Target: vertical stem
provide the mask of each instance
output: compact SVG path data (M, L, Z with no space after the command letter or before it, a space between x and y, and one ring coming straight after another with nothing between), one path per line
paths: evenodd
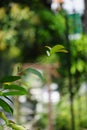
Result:
M79 127L80 130L80 125L82 117L81 119L82 112L82 108L81 101L81 97L82 96L78 95L78 117L79 123L78 121L79 125L78 123Z
M17 95L14 99L15 110L14 114L16 122L19 123L20 123L20 105L19 100Z
M81 97L79 93L77 93L78 106L78 127L80 130L80 124L81 120L82 116L81 118L82 112L82 108ZM77 73L75 77L75 83L77 91L78 92L80 84L79 86L79 76L78 72L75 73Z
M73 95L74 97L73 93L73 89L72 80L72 76L70 71L71 67L71 52L70 47L69 34L69 28L68 17L66 13L65 15L66 29L66 36L67 48L69 52L67 55L67 61L68 71L69 85L70 101L71 105L70 104L71 118L71 124L72 130L75 130L75 122L74 109L74 104Z
M15 119L17 123L20 123L20 106L19 97L17 96L14 97L14 103L15 107L14 111L15 109L14 113ZM20 65L16 64L13 69L13 75L18 75L18 70L19 72L18 67ZM20 87L20 84L17 80L17 83Z

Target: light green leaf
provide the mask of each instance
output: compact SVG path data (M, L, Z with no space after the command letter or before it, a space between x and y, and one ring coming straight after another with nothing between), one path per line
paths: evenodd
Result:
M18 76L7 76L3 77L0 81L1 83L12 82L20 79L22 77Z
M63 49L53 52L50 53L53 54L57 52L69 53L68 52L68 51L64 49Z
M26 130L26 128L20 125L18 125L14 123L9 123L9 127L10 127L14 130Z
M13 110L9 104L2 99L0 97L0 107L2 107L6 112L13 113Z
M6 123L7 125L8 121L8 120L5 114L3 114L5 113L0 111L0 118L4 120Z
M77 65L77 69L79 72L83 72L85 67L85 63L81 60L78 60L77 64L75 65Z
M44 46L50 50L53 49L49 46Z
M58 45L54 46L50 51L50 54L53 54L57 52L62 52L67 53L68 52L63 45Z
M0 91L0 96L2 96L2 91Z

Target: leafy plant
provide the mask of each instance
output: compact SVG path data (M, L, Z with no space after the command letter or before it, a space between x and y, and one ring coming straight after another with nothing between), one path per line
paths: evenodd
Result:
M11 103L12 103L12 100L8 97L11 96L18 96L23 95L28 93L27 89L21 86L20 83L21 79L22 80L21 76L22 78L22 74L23 76L25 72L28 71L30 73L32 73L36 75L41 78L42 81L43 79L43 78L41 74L38 70L36 70L33 68L29 68L25 69L23 72L22 70L19 76L7 76L3 77L0 81L1 85L0 94L0 106L2 109L0 112L0 118L5 122L5 126L6 125L14 130L25 130L25 128L21 126L16 124L16 123L11 120L10 120L6 117L5 112L12 114L13 114L13 109L10 104ZM9 101L10 103L8 103Z
M47 55L49 56L56 53L57 52L62 52L67 53L68 52L63 45L55 45L55 46L51 48L52 47L47 46L45 47L49 49L49 51L47 51Z

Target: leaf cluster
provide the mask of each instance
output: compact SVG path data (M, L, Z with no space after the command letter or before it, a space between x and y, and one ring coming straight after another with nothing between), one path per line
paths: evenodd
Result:
M21 84L20 86L20 83L22 79L22 74L24 77L24 73L29 72L27 73L32 73L37 76L43 81L44 81L42 74L37 70L33 68L28 68L23 71L21 71L19 76L4 76L0 81L1 86L0 93L0 106L2 109L2 111L0 111L0 118L6 123L4 124L10 127L14 130L25 130L25 128L21 126L16 124L15 122L11 121L6 117L5 112L12 114L13 114L13 109L11 104L13 104L12 100L9 98L11 97L24 95L29 93L28 92L27 88L22 86Z

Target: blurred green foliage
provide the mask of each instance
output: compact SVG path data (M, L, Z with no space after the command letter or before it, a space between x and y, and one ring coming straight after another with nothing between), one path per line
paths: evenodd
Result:
M86 35L82 35L80 39L79 40L75 40L71 42L71 47L72 51L71 49L72 53L72 66L71 70L72 74L75 74L77 70L79 73L86 72L87 70L86 63L87 55L86 57L87 53L87 48L86 50L87 44L87 36Z
M3 76L4 72L6 73L6 68L8 68L7 74L8 73L9 73L10 66L15 63L18 62L35 62L36 59L40 56L44 54L44 46L47 45L52 45L52 46L56 44L55 42L62 41L64 33L65 27L64 21L64 17L60 14L61 15L55 15L48 9L44 6L42 10L36 11L36 8L31 9L32 7L30 3L30 7L25 4L21 3L18 4L18 3L13 2L13 3L9 1L9 3L5 6L0 7L0 16L0 56L1 70L3 70L3 72L1 72L1 76ZM41 4L36 4L38 7L38 9L40 5L40 9L42 7L43 3L39 3ZM60 28L60 24L62 24L61 30ZM58 38L59 36L59 40Z
M60 87L58 88L62 95L64 96L63 94L68 92L68 73L67 71L68 67L67 63L66 56L65 54L60 54L56 56L51 57L49 61L48 60L45 56L44 57L45 51L44 46L50 46L52 47L57 44L62 44L66 47L66 40L65 35L66 31L65 18L63 14L64 13L53 14L49 8L47 7L46 3L40 0L34 0L28 1L23 0L19 1L19 0L14 1L10 0L6 1L3 0L1 3L0 12L0 62L0 75L1 77L6 74L10 73L14 63L19 62L25 63L26 62L35 62L38 58L41 61L48 63L56 62L58 60L59 64L60 62L60 67L58 68L58 72L59 72L61 76L60 78L55 81L58 82L58 83ZM70 41L71 57L71 62L72 60L71 67L71 71L73 80L74 90L72 91L76 92L77 88L76 87L76 81L79 81L78 85L80 86L80 82L85 81L86 81L87 71L87 65L86 67L87 59L87 36L83 35L81 38L76 40ZM68 123L68 111L67 114L64 118L62 114L59 116L61 117L56 119L55 130L57 127L58 123L60 124L59 128L62 130L63 129L71 129L66 127L69 127L63 123L69 124ZM83 126L84 124L84 120L86 119L83 119L81 125ZM58 107L60 107L62 111L62 109L59 105ZM69 109L67 108L66 112Z
M71 40L70 43L71 59L71 69L70 69L72 76L72 82L74 87L73 88L74 90L72 91L76 92L77 92L77 91L80 86L80 84L84 81L86 81L87 73L87 64L86 66L87 62L87 36L83 34L79 39ZM68 77L67 79L68 73L68 67L66 57L67 59L66 55L62 54L61 53L59 59L61 66L60 64L60 68L58 68L59 73L61 74L62 78L58 79L58 82L62 88L60 88L60 90L63 94L66 93L67 93L68 89ZM65 69L62 68L67 68ZM77 86L78 84L78 87Z
M67 96L62 97L58 104L54 107L53 108L53 119L54 119L52 123L53 123L53 128L56 130L71 130L71 119L70 108L70 104L69 95L65 95ZM85 105L86 101L85 94L82 95L78 97L77 94L74 99L74 105L75 121L75 128L76 130L81 129L87 129L87 122L86 107ZM46 113L44 113L40 114L40 116L41 118L36 122L35 126L40 127L42 129L46 129L48 125L48 117Z

